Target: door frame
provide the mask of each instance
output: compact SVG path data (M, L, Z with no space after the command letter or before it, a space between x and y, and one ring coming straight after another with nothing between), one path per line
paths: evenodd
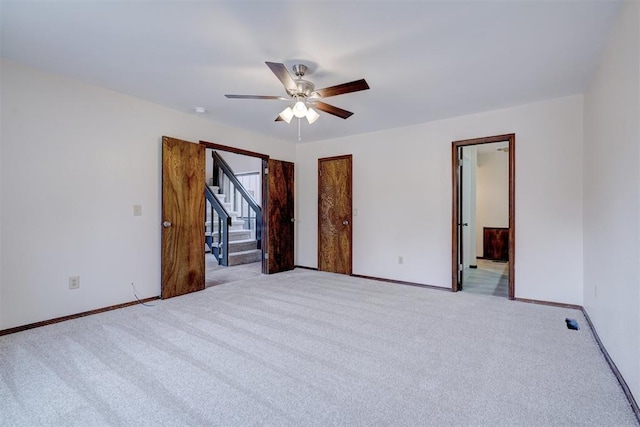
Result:
M261 173L262 197L262 223L261 225L263 234L262 238L261 257L261 274L268 274L268 261L265 256L268 251L269 244L268 237L268 187L267 176L269 156L265 154L260 153L201 140L198 142L206 148L234 153L251 157L256 157L262 159Z
M509 255L508 276L508 299L515 300L515 187L515 133L507 134L463 140L453 141L452 144L452 253L452 292L458 292L458 273L460 275L458 254L459 254L458 240L460 224L459 211L459 197L461 189L461 183L459 182L458 165L458 149L465 146L478 145L499 142L508 142L509 178L508 188L509 194L509 245L508 249Z

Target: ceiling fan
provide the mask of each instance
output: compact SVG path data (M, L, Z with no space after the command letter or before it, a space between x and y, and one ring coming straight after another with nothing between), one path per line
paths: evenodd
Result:
M354 113L323 102L318 99L370 89L367 82L362 79L316 90L313 83L303 78L309 68L303 64L296 64L291 68L296 76L295 80L288 71L285 65L281 63L266 62L267 65L284 86L288 96L242 95L225 94L226 98L239 99L260 99L293 101L293 104L289 106L278 115L275 121L283 121L290 123L293 117L301 118L305 117L310 124L315 122L320 116L315 109L346 119Z

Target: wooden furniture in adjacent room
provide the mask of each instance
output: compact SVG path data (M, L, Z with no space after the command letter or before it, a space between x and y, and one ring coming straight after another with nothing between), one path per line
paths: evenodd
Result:
M509 228L485 227L483 229L483 258L492 260L505 261L509 261Z

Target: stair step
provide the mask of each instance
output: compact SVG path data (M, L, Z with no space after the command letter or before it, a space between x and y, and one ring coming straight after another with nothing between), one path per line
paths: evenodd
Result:
M244 230L244 222L242 221L232 221L232 225L229 228L229 230ZM210 233L214 231L218 230L217 222L214 226L212 231L211 229L211 225L209 221L205 222L205 228L207 233Z
M242 252L229 253L228 260L228 264L229 266L245 264L261 261L261 250L257 249L253 249L255 250L241 251Z
M229 241L248 240L251 238L251 230L239 229L229 229ZM217 238L218 234L211 232L206 232L204 236L208 235L213 237L213 242L217 243Z
M230 241L229 244L229 254L234 253L248 251L257 249L257 241L254 239L248 239L244 240Z

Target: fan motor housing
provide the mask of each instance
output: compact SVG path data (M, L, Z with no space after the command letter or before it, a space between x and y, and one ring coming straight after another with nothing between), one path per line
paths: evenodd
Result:
M292 96L298 96L309 97L315 89L315 85L311 82L303 79L296 79L295 82L297 87L297 91L293 91L287 90L288 94Z

